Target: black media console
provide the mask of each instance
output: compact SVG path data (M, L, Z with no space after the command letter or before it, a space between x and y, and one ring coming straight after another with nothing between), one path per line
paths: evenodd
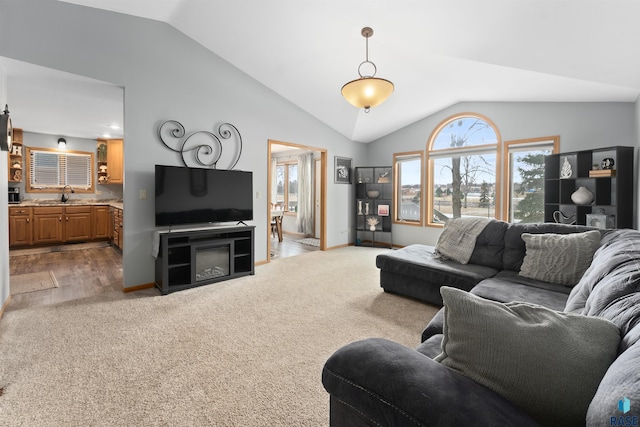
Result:
M155 264L155 283L163 295L190 288L209 284L242 276L254 274L254 226L237 226L233 227L217 227L196 229L181 231L158 231L159 244L158 253Z

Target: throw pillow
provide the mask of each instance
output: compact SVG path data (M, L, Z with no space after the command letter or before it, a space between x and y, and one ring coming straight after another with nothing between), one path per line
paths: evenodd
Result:
M613 323L601 318L558 312L537 305L520 302L503 303L487 300L456 288L442 287L441 292L444 303L444 319L442 352L434 359L494 391L521 408L542 425L551 426L584 425L587 409L605 372L616 357L620 336L619 330Z
M525 243L526 251L520 271L521 276L546 282L568 286L573 286L577 284L591 263L595 252L598 248L600 243L600 231L593 230L581 233L559 234L537 234L523 233L522 238Z

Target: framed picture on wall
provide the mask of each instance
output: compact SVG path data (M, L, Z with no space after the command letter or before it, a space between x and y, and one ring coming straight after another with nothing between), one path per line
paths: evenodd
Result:
M335 156L335 171L334 182L344 184L351 184L352 166L352 159L343 157Z

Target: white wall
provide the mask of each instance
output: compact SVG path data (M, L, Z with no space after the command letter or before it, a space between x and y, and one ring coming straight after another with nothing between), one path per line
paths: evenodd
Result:
M612 146L634 146L639 147L637 126L639 114L635 103L459 103L404 128L372 143L368 155L370 164L381 165L392 165L393 153L417 150L426 150L429 137L436 126L452 115L464 112L474 112L485 116L495 123L504 141L560 135L560 152L566 152ZM416 242L434 245L442 228L409 226L393 224L393 240L395 244L404 245ZM637 167L634 182L638 182Z
M348 140L193 41L167 24L66 3L43 0L0 0L0 39L8 42L0 44L0 55L109 82L124 87L125 126L124 245L124 286L129 287L154 282L154 261L150 255L154 217L153 199L138 200L139 189L147 189L147 194L153 194L155 164L181 164L178 156L163 146L155 135L158 125L165 120L174 119L182 123L188 131L211 130L222 121L234 124L242 134L244 145L243 154L236 169L254 171L254 191L267 195L267 139L313 146L328 149L330 178L333 171L333 156L351 157L358 160L366 155L366 146ZM331 247L347 243L349 234L339 231L352 228L353 207L353 186L337 185L328 179L328 203L327 246ZM267 201L264 196L254 202L256 233L256 261L268 260L266 251L269 228Z
M4 230L0 235L0 310L7 303L10 294L9 273L9 250L8 227L8 196L0 197L0 226ZM0 194L7 194L8 188L8 160L6 151L0 151ZM0 68L0 104L3 110L6 103L6 77L2 68Z

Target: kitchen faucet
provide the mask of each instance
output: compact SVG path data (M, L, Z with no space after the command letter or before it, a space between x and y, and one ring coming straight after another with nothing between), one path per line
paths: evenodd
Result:
M69 196L65 194L65 190L68 188L69 188L71 193L73 193L75 192L71 186L69 185L65 185L62 190L61 201L62 203L66 203L69 199Z

